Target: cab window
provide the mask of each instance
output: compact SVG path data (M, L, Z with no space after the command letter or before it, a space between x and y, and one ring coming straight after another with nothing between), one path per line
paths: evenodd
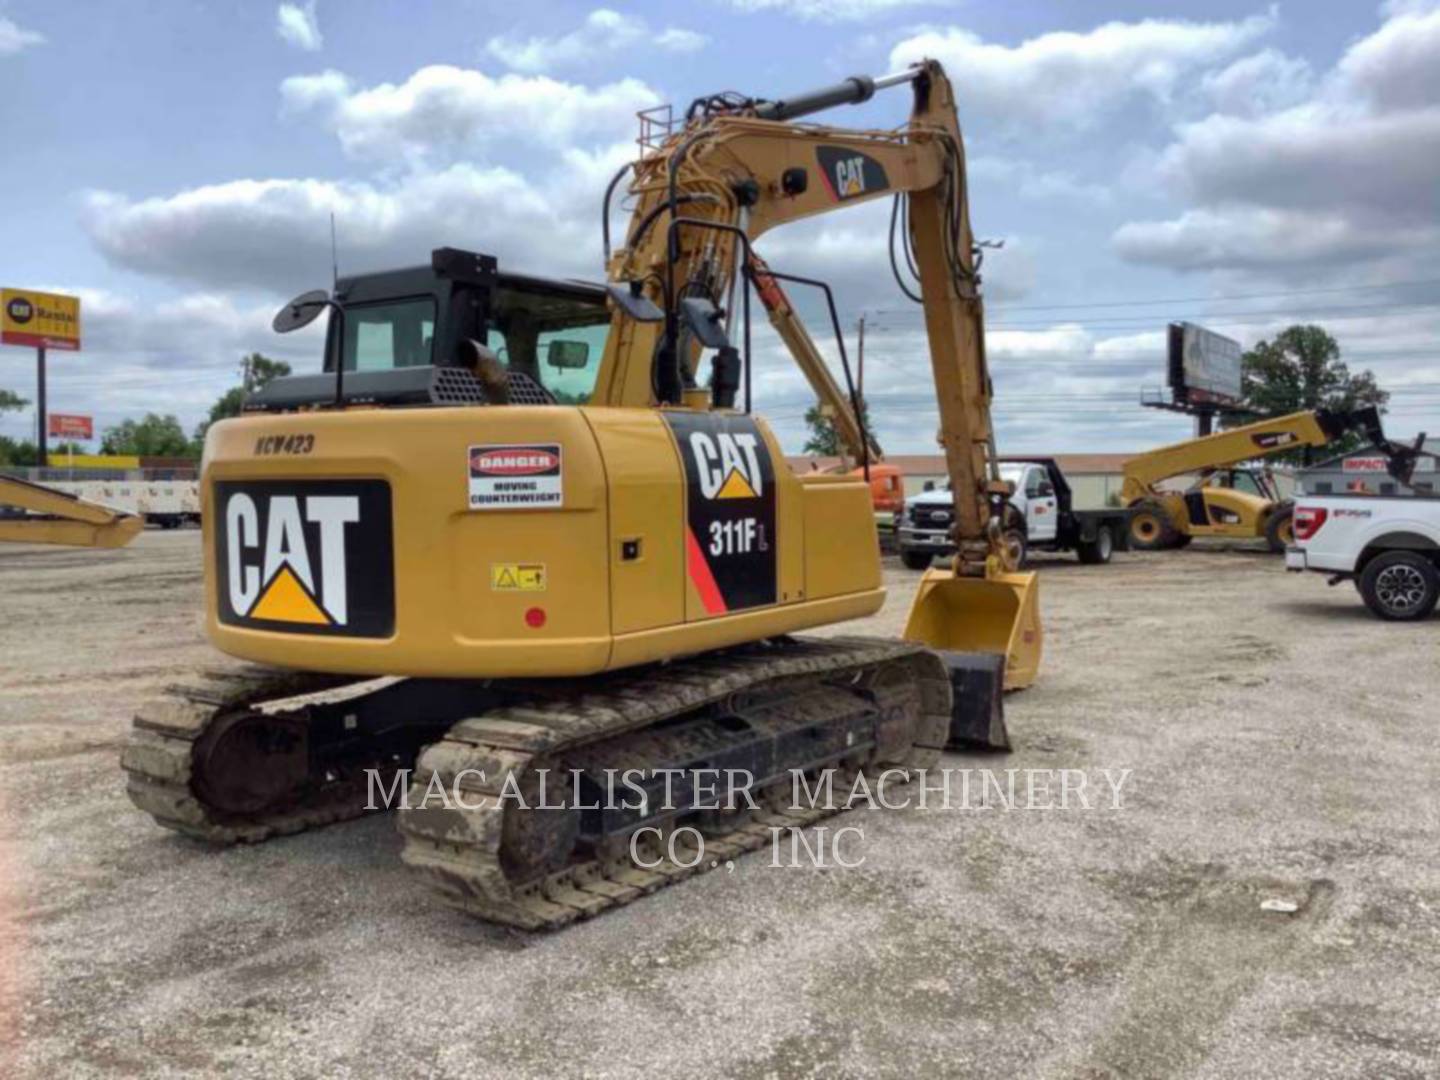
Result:
M1025 495L1032 498L1039 497L1041 493L1041 487L1044 477L1044 473L1037 469L1031 469L1026 473L1025 490Z
M610 316L604 302L514 289L499 289L486 337L486 344L508 368L531 376L561 404L585 404L592 394L610 329Z
M435 320L435 304L432 298L425 297L392 302L347 307L344 316L344 366L346 371L373 371L433 364L433 340Z

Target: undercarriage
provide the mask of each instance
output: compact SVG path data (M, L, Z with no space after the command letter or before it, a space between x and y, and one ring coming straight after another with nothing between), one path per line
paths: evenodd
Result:
M624 903L769 843L778 832L804 826L842 808L795 802L795 780L833 770L838 786L860 773L933 766L951 734L954 691L964 685L936 652L906 643L844 638L784 638L673 663L572 680L363 680L252 667L220 673L180 688L141 711L122 759L132 800L165 827L214 844L257 842L386 809L396 802L405 859L445 903L490 921L531 929L552 928Z

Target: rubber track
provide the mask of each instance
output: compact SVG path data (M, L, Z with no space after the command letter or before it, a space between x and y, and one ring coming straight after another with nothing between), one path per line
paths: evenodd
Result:
M165 827L214 844L257 842L360 816L365 812L363 792L350 783L319 788L308 801L276 815L239 823L215 817L191 791L193 745L213 722L226 714L258 704L332 690L369 679L301 672L247 665L203 674L192 682L168 687L165 696L145 704L134 718L130 740L122 752L121 765L128 775L127 792L133 803Z
M500 860L507 813L523 812L498 797L510 777L525 790L520 778L536 759L549 760L589 743L644 728L767 683L869 676L896 665L909 668L919 694L919 716L912 745L900 760L868 763L867 767L928 767L937 761L950 727L951 685L938 656L918 646L870 639L812 638L771 645L756 645L636 673L622 673L585 681L572 697L544 697L462 721L421 753L412 777L408 808L398 811L404 861L418 871L445 903L486 920L532 930L555 928L624 904L770 842L773 828L799 829L840 809L791 807L787 796L752 814L731 832L705 837L705 856L695 867L682 866L696 854L677 845L678 861L671 861L657 845L651 849L645 869L633 863L628 852L575 865L518 887L509 880ZM422 807L433 778L451 792L455 776L468 769L484 772L484 783L467 778L460 788L466 806Z

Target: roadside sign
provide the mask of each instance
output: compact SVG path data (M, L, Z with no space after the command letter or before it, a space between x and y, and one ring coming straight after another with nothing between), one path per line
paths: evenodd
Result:
M90 440L94 438L93 418L89 416L62 414L50 414L48 418L48 434L52 437Z
M1177 401L1187 404L1211 404L1223 407L1237 405L1242 397L1242 347L1238 342L1191 323L1170 324L1168 336L1168 380Z
M28 346L67 351L78 351L81 347L80 301L78 297L29 290L5 288L0 290L0 344Z

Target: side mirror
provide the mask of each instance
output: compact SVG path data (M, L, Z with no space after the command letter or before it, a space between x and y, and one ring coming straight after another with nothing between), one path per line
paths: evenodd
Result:
M584 369L588 363L589 345L585 341L563 340L553 340L548 343L546 362L551 367L559 369Z
M294 331L310 324L331 304L330 295L324 290L312 290L296 297L279 310L272 321L272 328L274 332L282 334Z
M1038 496L1045 497L1053 496L1055 493L1054 485L1048 480L1043 480L1038 487Z
M731 345L721 324L722 312L711 300L705 297L689 297L681 301L681 314L684 322L702 346L709 349L720 349Z
M665 316L659 307L642 294L640 281L607 285L607 293L612 301L629 317L637 322L652 323L664 321Z

